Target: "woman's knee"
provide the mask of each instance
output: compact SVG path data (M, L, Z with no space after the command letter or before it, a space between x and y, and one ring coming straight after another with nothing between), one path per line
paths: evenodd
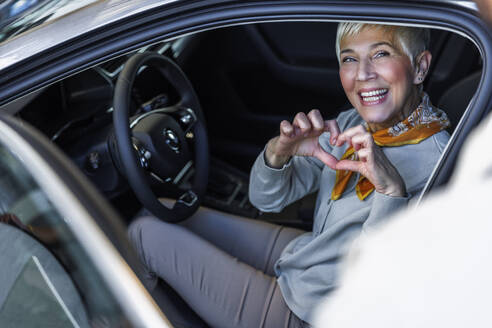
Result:
M176 252L180 252L185 245L191 240L195 238L187 229L177 224L164 222L154 217L142 217L137 219L131 223L128 229L128 234L131 241L142 261L149 269L153 270L156 263L166 261L168 256L170 256Z
M127 232L130 240L139 257L141 264L137 269L140 273L139 275L142 280L142 282L149 290L153 290L157 284L158 280L153 268L150 267L149 257L152 257L148 253L152 251L147 244L149 240L149 236L147 236L147 232L152 230L153 228L159 221L156 222L155 218L149 217L143 217L133 221L129 226Z
M129 226L127 232L128 232L128 236L130 240L139 253L140 255L140 250L142 246L144 240L143 236L146 230L150 229L154 226L160 221L152 217L142 217L133 221Z

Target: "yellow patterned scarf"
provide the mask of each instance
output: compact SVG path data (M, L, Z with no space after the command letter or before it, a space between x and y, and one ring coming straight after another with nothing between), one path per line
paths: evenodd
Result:
M372 134L376 145L383 147L393 147L411 144L416 144L451 125L445 112L437 108L433 107L429 100L428 95L424 93L422 102L410 116L404 120L389 128L376 131ZM340 198L344 191L351 177L354 172L346 170L337 170L335 184L332 192L331 199L336 200ZM361 175L355 189L360 200L364 200L375 189L373 184L365 177ZM357 160L353 147L349 147L341 159Z

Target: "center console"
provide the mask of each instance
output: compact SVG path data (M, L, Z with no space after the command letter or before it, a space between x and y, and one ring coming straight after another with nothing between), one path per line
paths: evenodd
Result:
M248 192L249 180L249 175L218 159L212 158L210 165L210 171L207 191L202 203L204 206L245 217L255 218L259 215L259 211L249 202Z

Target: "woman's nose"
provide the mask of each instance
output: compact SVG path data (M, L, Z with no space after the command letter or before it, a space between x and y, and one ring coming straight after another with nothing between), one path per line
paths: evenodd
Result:
M370 60L360 60L359 62L357 74L357 80L360 81L365 81L369 80L374 79L377 75L373 65Z

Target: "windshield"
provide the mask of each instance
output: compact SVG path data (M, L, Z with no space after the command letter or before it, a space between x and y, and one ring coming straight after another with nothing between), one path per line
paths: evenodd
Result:
M4 41L42 24L55 19L99 0L8 0L0 4L0 42Z

